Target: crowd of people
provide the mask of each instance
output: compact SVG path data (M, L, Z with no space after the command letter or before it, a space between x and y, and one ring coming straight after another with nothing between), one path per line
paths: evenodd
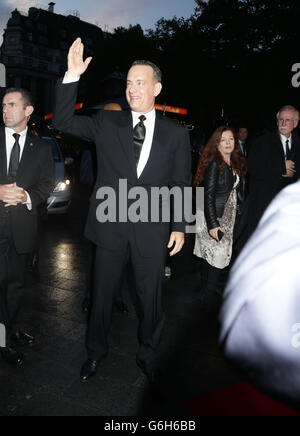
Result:
M56 129L82 138L95 144L97 156L97 175L86 170L94 156L87 151L82 161L81 176L89 187L90 205L85 234L90 243L87 291L83 309L89 313L87 333L87 359L81 368L80 381L85 382L95 375L101 362L109 351L108 337L113 306L121 289L126 273L134 289L139 307L139 346L136 361L151 383L156 382L158 371L157 349L160 342L165 320L161 297L166 258L180 252L184 246L186 222L172 219L170 223L149 221L136 223L125 221L98 223L97 209L105 199L98 197L97 190L106 185L119 194L119 180L126 179L129 189L138 185L149 192L152 187L175 187L182 192L191 185L191 162L189 132L175 122L156 113L154 109L155 100L162 90L162 78L160 68L148 61L135 61L128 72L126 94L131 111L123 111L115 107L109 107L92 117L74 115L78 83L92 59L83 60L83 44L78 38L69 50L68 70L64 78L57 85L53 124ZM218 126L205 146L201 148L192 183L194 187L204 187L204 209L197 210L194 255L201 259L202 270L200 292L223 292L222 273L229 271L234 261L252 235L268 206L281 190L299 179L300 142L295 131L299 121L299 112L292 106L283 106L277 114L277 129L249 143L247 127L243 126L236 130L228 125ZM50 149L36 136L29 133L27 125L33 110L33 104L28 93L20 89L8 89L2 103L4 127L0 132L1 173L0 182L0 322L6 329L5 342L0 344L0 352L3 359L16 366L22 362L24 356L13 347L19 343L31 345L35 337L16 329L16 317L24 290L25 264L26 255L33 251L36 238L37 220L37 208L47 199L53 188L53 162Z

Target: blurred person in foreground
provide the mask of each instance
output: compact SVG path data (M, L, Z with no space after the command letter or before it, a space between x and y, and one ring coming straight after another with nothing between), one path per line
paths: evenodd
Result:
M250 239L233 267L228 285L225 292L225 300L221 313L221 322L222 328L220 340L226 357L236 364L254 384L270 393L299 405L300 397L300 272L299 264L300 248L300 181L283 190L273 201L266 211L255 232Z
M196 237L194 254L202 259L202 291L219 292L220 280L223 270L228 267L231 261L233 249L233 237L236 220L244 198L244 179L246 172L245 160L241 153L235 130L231 127L221 126L214 132L207 145L200 160L194 182L194 186L200 186L204 181L204 210L198 209L196 215Z

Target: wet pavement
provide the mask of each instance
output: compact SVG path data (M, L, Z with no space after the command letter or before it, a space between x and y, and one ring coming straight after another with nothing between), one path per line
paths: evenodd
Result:
M198 291L200 280L197 264L192 255L193 241L189 237L184 252L173 261L173 277L164 283L164 303L167 320L162 342L159 350L161 373L161 389L164 394L159 398L150 391L147 381L136 365L135 358L137 347L137 318L133 306L128 299L130 313L124 314L114 311L110 340L111 348L107 359L100 365L97 376L85 384L79 382L80 367L86 358L84 345L86 325L86 317L80 309L85 292L87 245L82 235L85 209L77 196L67 216L50 216L41 237L40 263L36 274L28 273L28 288L20 320L21 327L36 336L36 343L31 349L19 349L25 352L26 358L22 368L12 368L0 360L0 416L188 416L186 401L241 381L239 377L223 358L218 347L219 328L217 318L222 299L217 295L200 295Z

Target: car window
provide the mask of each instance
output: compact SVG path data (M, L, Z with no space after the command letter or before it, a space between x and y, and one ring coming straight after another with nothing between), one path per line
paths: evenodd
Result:
M63 162L62 156L58 145L55 139L48 137L43 137L42 139L47 142L51 145L52 152L54 160L54 162Z

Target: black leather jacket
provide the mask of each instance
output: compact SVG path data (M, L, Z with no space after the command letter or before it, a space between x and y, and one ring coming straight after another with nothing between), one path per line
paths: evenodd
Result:
M222 217L229 197L234 185L235 177L230 167L226 163L224 166L224 170L221 175L218 160L214 159L205 171L204 186L204 196L205 200L204 209L207 225L209 230L220 227L218 219ZM238 213L240 213L242 203L243 203L245 195L245 180L242 179L237 189L238 203Z

